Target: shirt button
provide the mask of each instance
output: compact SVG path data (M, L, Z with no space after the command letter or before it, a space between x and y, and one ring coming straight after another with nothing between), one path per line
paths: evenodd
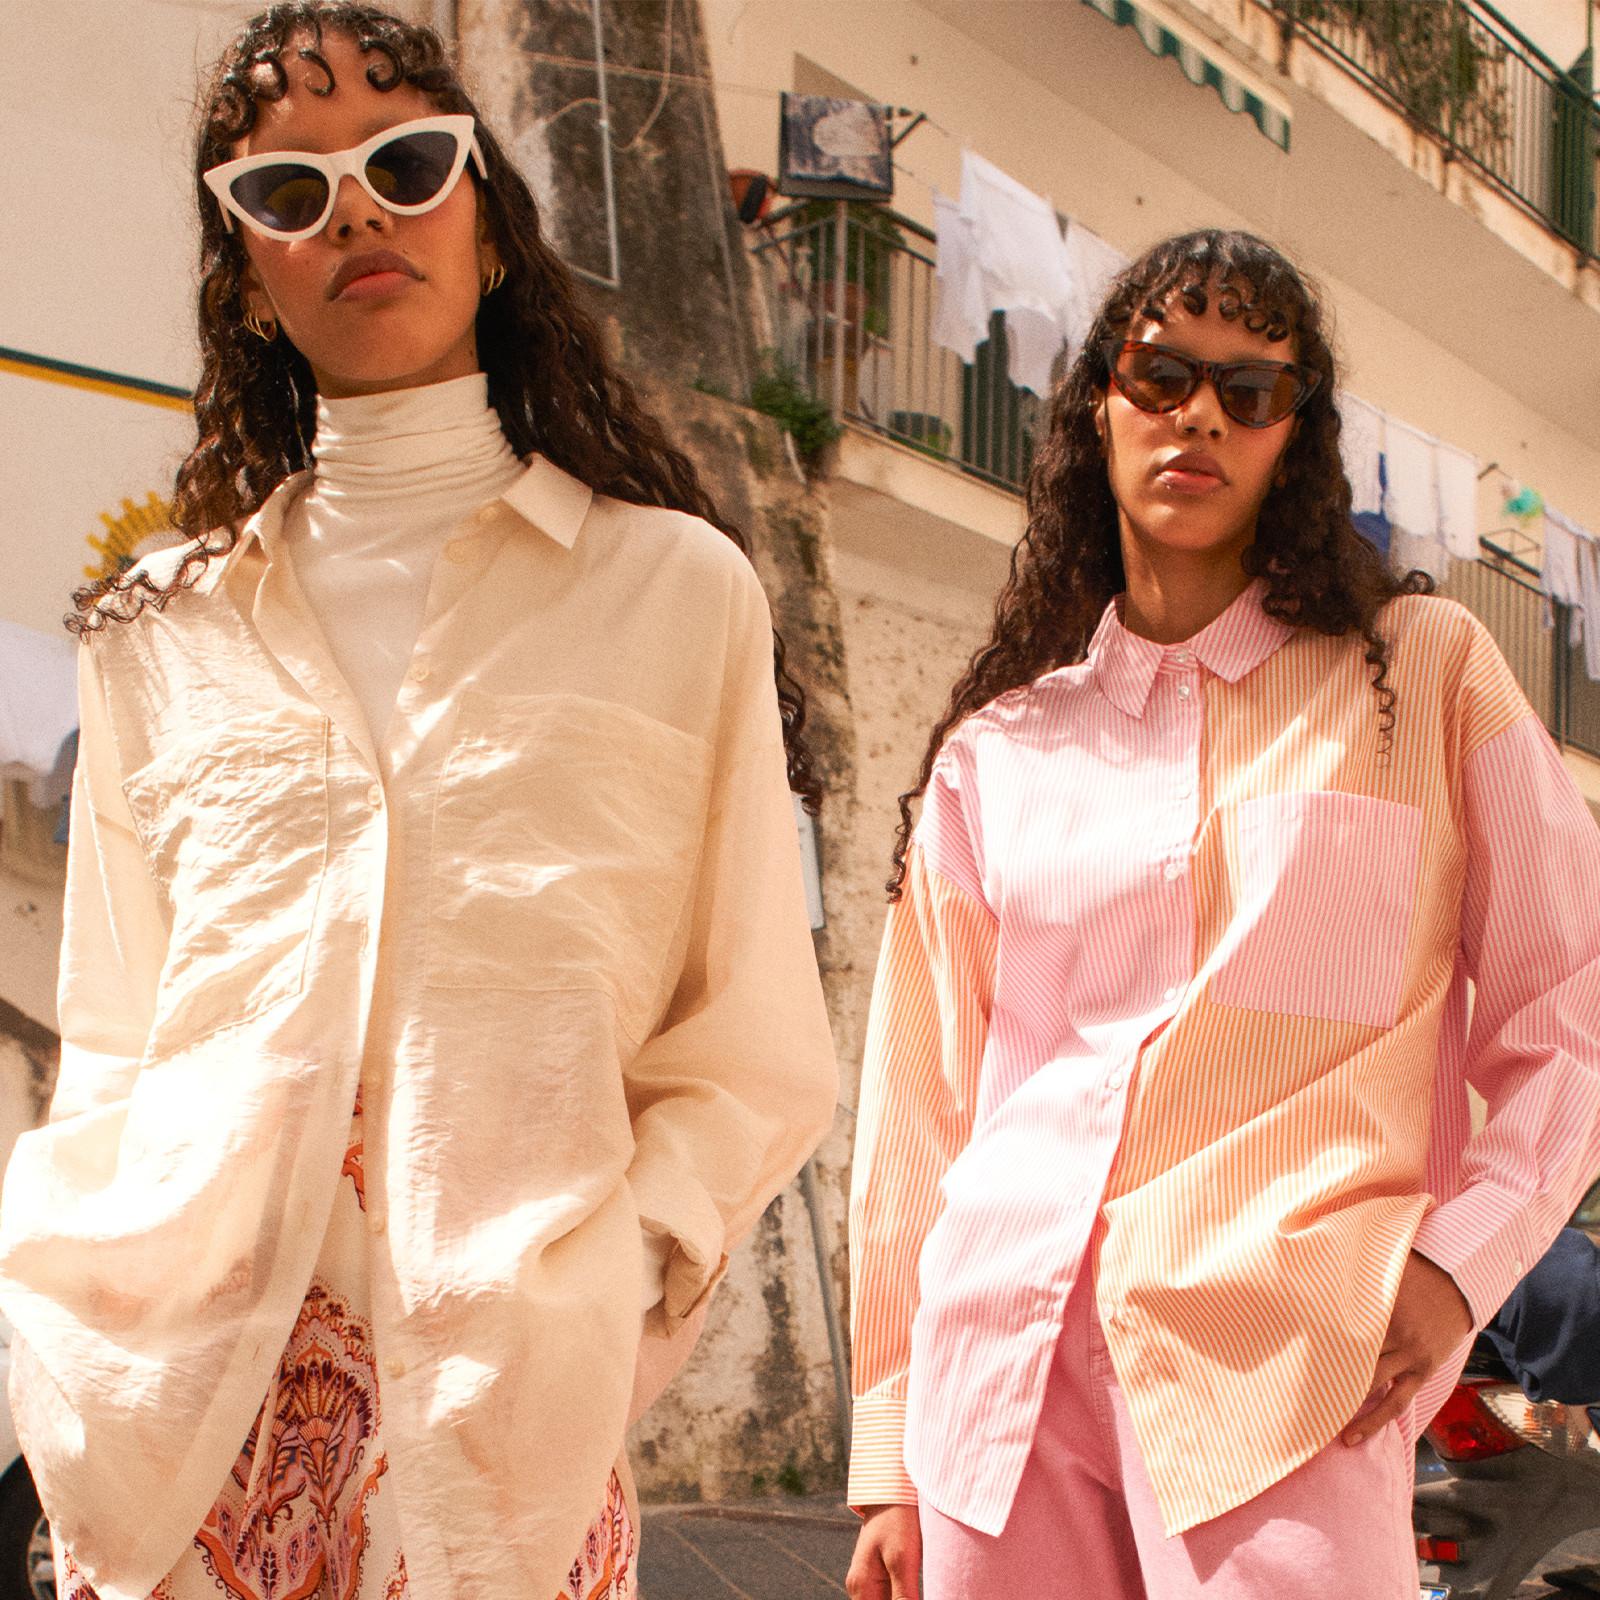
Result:
M1170 1002L1176 999L1179 993L1178 986L1170 986L1163 992L1163 1000Z
M481 524L487 525L495 521L498 514L497 503L490 503L479 510L476 514L476 520Z
M383 1213L376 1211L368 1213L368 1232L374 1236L382 1236L386 1230L386 1219Z
M1176 662L1186 666L1190 664L1193 659L1191 653L1187 650L1178 650L1175 655Z
M1169 861L1163 868L1163 877L1169 881L1176 880L1183 873L1183 864L1178 861Z
M1120 1090L1123 1085L1124 1079L1120 1073L1113 1073L1108 1080L1108 1087L1113 1090Z
M447 544L445 548L445 554L448 560L455 564L464 564L472 559L472 542L467 539L458 539Z
M431 674L431 667L427 661L423 660L412 666L408 675L413 682L425 682Z
M406 1373L406 1366L403 1360L397 1357L389 1357L385 1363L385 1371L388 1377L395 1379L401 1378Z
M1189 698L1192 692L1192 686L1186 682L1180 682L1177 686L1177 693L1182 698Z
M381 786L374 783L367 792L367 801L372 808L376 809L381 807L383 799L383 792Z

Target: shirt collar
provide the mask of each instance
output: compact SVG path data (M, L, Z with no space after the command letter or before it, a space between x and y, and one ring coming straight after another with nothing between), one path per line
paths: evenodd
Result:
M1112 703L1132 717L1142 717L1155 676L1164 667L1179 669L1196 662L1227 682L1236 682L1267 659L1290 635L1293 628L1267 615L1261 605L1266 583L1257 578L1213 621L1191 638L1178 644L1162 645L1131 632L1121 622L1122 595L1109 603L1090 643L1087 659L1093 681Z
M521 476L498 497L524 522L570 551L573 546L595 496L589 486L536 453ZM296 496L310 483L310 469L293 474L278 485L241 529L237 541L223 559L211 561L195 588L205 593L220 583L257 543L271 560L274 556L284 519Z

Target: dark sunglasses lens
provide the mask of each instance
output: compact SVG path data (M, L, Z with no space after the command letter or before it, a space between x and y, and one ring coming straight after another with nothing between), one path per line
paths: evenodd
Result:
M381 198L397 206L413 206L426 203L438 194L449 178L457 156L458 142L453 134L440 131L426 131L402 135L382 145L369 157L365 168L367 179Z
M1221 398L1227 412L1243 425L1257 427L1268 426L1285 418L1299 402L1305 389L1304 381L1292 370L1275 362L1231 368L1224 377Z
M315 169L294 162L254 168L234 179L230 186L230 194L245 212L265 226L285 231L293 231L310 227L316 222L326 204L327 186L324 177Z
M1124 347L1117 356L1116 373L1119 388L1135 405L1150 411L1170 410L1183 402L1194 387L1194 372L1185 362L1168 352L1135 344Z

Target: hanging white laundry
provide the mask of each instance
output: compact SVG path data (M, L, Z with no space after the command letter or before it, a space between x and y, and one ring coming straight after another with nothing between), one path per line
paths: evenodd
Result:
M1576 544L1580 534L1576 526L1558 512L1545 506L1543 518L1541 585L1546 595L1557 602L1573 607L1582 608L1582 598L1579 587Z
M1070 352L1075 358L1087 336L1113 278L1130 263L1127 256L1075 219L1068 218L1065 237L1066 261L1072 288L1067 310L1066 331Z
M978 346L988 335L988 312L985 306L981 268L978 260L976 231L971 219L963 215L958 201L935 192L933 199L935 213L937 302L931 328L931 339L971 364Z
M78 724L76 689L77 646L72 640L0 620L0 777L27 780L34 805L53 806L65 796L70 778L61 761L62 746Z
M1465 560L1475 560L1479 553L1477 512L1479 464L1477 457L1450 444L1439 442L1434 449L1439 511L1439 533L1442 542L1454 557Z
M1345 472L1352 491L1352 515L1377 514L1384 511L1384 499L1381 461L1384 448L1384 412L1344 390L1335 400L1341 418L1340 449Z
M1578 586L1585 622L1583 637L1586 673L1591 681L1600 681L1600 549L1592 537L1581 535L1574 540Z
M1391 522L1415 537L1433 540L1439 539L1439 505L1436 480L1435 453L1436 439L1391 417L1386 418L1384 450L1387 482L1386 514Z
M1008 374L1013 382L1047 395L1054 357L1066 341L1066 316L1072 288L1060 226L1050 203L972 151L963 151L960 214L972 225L972 240L979 265L983 313L1002 311L1008 320Z

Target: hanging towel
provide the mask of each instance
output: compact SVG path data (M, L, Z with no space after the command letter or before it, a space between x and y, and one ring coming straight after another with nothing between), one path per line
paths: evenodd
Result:
M1384 509L1382 458L1384 446L1384 414L1376 407L1347 392L1341 392L1336 404L1341 418L1340 449L1346 475L1352 488L1352 516L1382 516Z
M72 640L0 620L0 777L27 781L31 803L43 807L56 805L70 787L71 763L62 758L65 743L78 724L76 689L77 647Z
M1127 256L1075 219L1068 219L1065 237L1065 252L1072 293L1067 306L1066 333L1071 354L1075 357L1089 334L1095 316L1113 279L1130 262Z
M1386 420L1384 453L1386 465L1388 503L1386 510L1389 520L1415 538L1433 541L1439 540L1439 504L1436 480L1436 439L1389 416Z
M1477 559L1478 553L1477 507L1479 462L1475 456L1454 446L1439 441L1435 447L1435 462L1439 509L1440 538L1453 557L1465 560Z
M971 364L978 346L988 335L988 313L985 306L981 268L978 259L976 233L972 220L963 215L958 201L935 192L933 198L935 212L937 304L931 327L932 340Z
M1541 583L1545 594L1555 601L1573 607L1582 608L1582 598L1579 587L1576 546L1579 533L1577 527L1558 512L1546 507L1543 514L1543 545Z

